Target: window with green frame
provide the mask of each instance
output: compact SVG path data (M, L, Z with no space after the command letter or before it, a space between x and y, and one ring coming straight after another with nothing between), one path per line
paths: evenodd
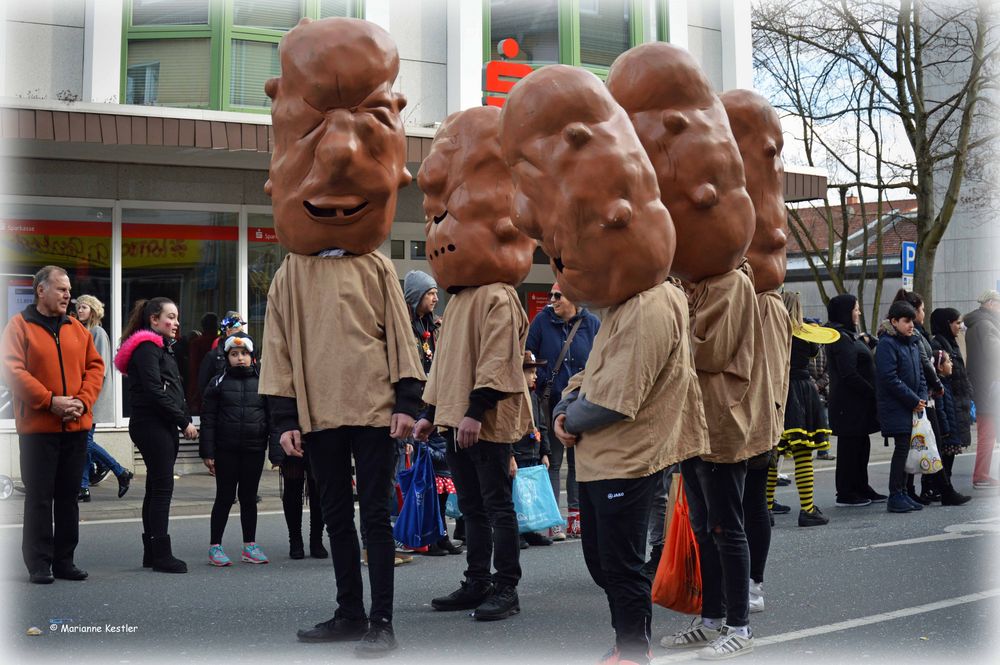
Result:
M537 0L531 3L520 0L483 0L484 42L484 62L499 58L497 51L498 42L511 37L518 42L519 52L512 60L533 65L560 63L585 67L604 79L613 60L624 51L645 41L647 32L643 19L643 0Z
M264 113L269 111L270 102L262 89L266 80L280 74L277 48L282 36L302 18L364 17L364 0L124 0L121 96L122 103Z

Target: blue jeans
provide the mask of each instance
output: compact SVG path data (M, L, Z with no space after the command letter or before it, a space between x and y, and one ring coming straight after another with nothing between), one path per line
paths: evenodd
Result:
M120 476L126 472L126 471L105 449L95 442L94 437L95 427L92 427L87 436L87 457L80 485L81 489L89 488L89 477L91 466L95 461L98 465L110 468L116 477Z

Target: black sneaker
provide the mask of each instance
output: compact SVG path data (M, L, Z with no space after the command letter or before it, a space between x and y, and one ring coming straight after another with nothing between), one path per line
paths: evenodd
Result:
M447 552L441 547L437 543L433 543L428 546L426 551L422 554L425 556L446 556Z
M91 494L89 488L81 488L78 493L78 497L77 498L79 502L91 502Z
M302 629L297 631L298 641L313 643L328 642L356 641L363 638L369 631L369 621L365 619L349 619L335 616L331 619L317 624L312 629Z
M111 468L109 467L92 464L89 474L89 483L91 486L100 484L111 471Z
M937 502L941 502L942 496L940 492L934 489L929 489L929 488L922 491L920 495L920 498L928 502L927 506L930 503Z
M459 589L449 595L432 599L431 604L434 609L440 611L456 611L474 609L478 607L494 593L493 583L486 581L462 581Z
M881 494L876 491L873 488L869 487L862 493L861 497L867 499L874 503L882 503L886 502L888 498L887 495Z
M364 634L359 643L355 648L355 653L358 657L367 658L376 658L381 657L397 649L398 645L391 622L383 620L376 619L371 621L369 630Z
M825 525L829 523L829 518L822 514L819 508L814 506L811 511L800 511L798 518L798 525L801 527L807 527Z
M915 491L907 490L907 496L913 501L923 506L927 506L931 504L931 500L927 499L920 495L917 495Z
M520 612L519 599L516 587L508 585L497 585L495 592L474 610L472 617L479 621L492 621L505 619Z
M836 500L836 505L848 507L860 507L867 506L873 503L873 499L860 497L838 497ZM882 500L886 500L884 496Z
M781 504L774 500L771 510L772 514L787 514L791 512L791 508L789 506Z
M530 546L551 546L554 542L547 536L538 532L529 532L524 534L524 539Z

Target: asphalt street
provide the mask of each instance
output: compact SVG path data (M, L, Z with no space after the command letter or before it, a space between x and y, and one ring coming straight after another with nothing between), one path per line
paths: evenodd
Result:
M5 663L226 663L244 661L295 663L354 661L350 645L309 645L296 643L295 630L332 617L335 588L330 560L288 560L284 520L266 499L257 538L273 561L264 567L238 563L221 570L207 565L208 517L192 509L171 522L176 554L189 561L189 575L157 574L141 568L140 523L132 516L83 523L77 563L91 573L87 582L56 581L52 586L30 586L20 560L20 529L12 523L0 527L0 553L4 558L0 589L5 600L2 620ZM758 646L739 662L796 663L939 663L945 659L965 665L996 662L999 584L996 559L1000 518L998 492L974 492L975 500L963 507L932 506L919 513L889 515L883 505L843 509L833 505L833 464L823 462L817 474L816 501L832 519L828 526L805 529L796 526L797 498L794 486L778 488L778 500L794 507L791 514L777 517L765 579L766 612L750 616ZM396 570L395 628L402 647L387 663L594 663L613 641L605 598L587 575L578 540L561 544L522 552L521 614L504 622L476 623L464 613L438 613L429 608L430 598L453 591L461 577L465 557L419 558ZM655 607L653 627L655 664L694 659L694 653L659 648L659 638L686 625L688 617ZM970 494L972 455L956 461L955 486ZM231 557L239 552L238 514L234 508L224 543ZM885 488L889 464L883 460L871 465L872 485ZM39 636L26 635L30 626L42 629Z

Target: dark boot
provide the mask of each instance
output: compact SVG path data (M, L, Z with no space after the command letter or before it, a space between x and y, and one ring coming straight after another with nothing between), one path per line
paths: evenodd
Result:
M942 506L958 506L966 504L971 500L970 496L964 495L956 491L952 485L946 471L942 470L938 475L940 475L939 484Z
M148 568L152 567L152 557L150 545L150 537L144 533L142 534L143 552L142 567Z
M185 562L176 558L172 555L170 536L154 537L150 536L150 546L152 558L152 569L157 572L174 573L187 573L187 567Z
M519 599L516 587L505 585L497 585L494 593L475 609L473 613L473 618L479 621L492 621L505 619L520 612Z
M461 581L459 589L446 596L435 598L431 601L432 608L439 611L456 611L474 609L478 607L488 598L492 595L494 588L492 583L487 581L477 582Z
M454 544L446 535L445 537L438 541L437 546L449 554L455 555L463 553L463 548Z
M319 531L318 534L314 532L310 534L310 554L311 558L324 559L330 555L323 545L322 531Z
M921 492L920 497L929 502L940 502L942 497L942 490L941 485L945 475L943 470L933 474L926 474L921 476Z

